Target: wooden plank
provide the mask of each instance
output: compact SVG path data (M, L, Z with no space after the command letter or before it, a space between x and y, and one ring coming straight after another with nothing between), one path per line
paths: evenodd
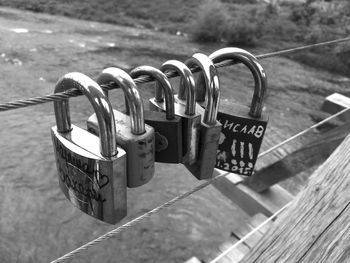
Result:
M296 175L305 170L305 167L309 168L322 162L326 159L350 132L350 123L345 123L345 124L330 131L325 133L320 137L292 153L270 166L258 171L250 177L247 177L243 183L256 191L261 192L267 189L272 185Z
M260 213L258 213L252 217L248 220L246 225L243 224L236 228L231 232L231 236L233 236L239 240L241 239L251 232L268 218L264 215ZM255 245L262 237L267 231L270 226L271 226L272 222L270 222L261 228L250 237L246 240L243 243L247 249L249 249L255 246Z
M344 108L349 108L350 106L350 98L341 94L337 93L334 93L327 97L326 98L324 104L325 106L327 103L328 102L332 102L332 105L338 105L343 108L338 108L338 106L335 110L335 112L331 112L329 113L334 113Z
M237 263L249 252L249 248L241 246L241 249L237 248L236 249L232 249L231 251L218 261L218 263ZM224 243L219 247L220 252L222 253L231 247L234 243L228 241Z
M250 250L250 248L243 244L238 244L240 245L236 245L232 250L228 253L232 259L234 256L237 261L241 260L242 257L239 255L246 255ZM233 243L232 245L234 245Z
M184 262L185 263L201 263L201 262L198 258L194 257L191 258Z
M350 242L350 161L350 136L348 136L340 146L335 151L327 161L315 171L310 179L309 185L304 189L287 209L277 220L274 225L264 237L248 254L242 261L246 263L255 262L306 262L310 263L329 262L349 262L350 254L349 246Z
M258 227L269 218L264 215L264 214L259 213L250 218L248 224L254 229ZM269 222L264 225L265 226L260 227L258 231L263 235L266 233L273 224L273 221L269 221Z
M281 187L277 185L272 186L267 190L261 193L256 192L247 186L241 183L236 183L241 181L241 177L235 174L230 174L230 176L223 177L213 183L213 186L234 203L236 204L249 215L252 216L258 213L262 213L269 217L276 212L282 207L293 199L293 196L287 191Z
M220 246L219 249L220 253L217 254L221 254L227 250L228 249L229 249L231 250L225 256L218 261L218 263L223 263L227 262L227 260L231 263L237 262L238 263L250 250L250 248L244 244L239 244L234 247L234 248L230 249L233 245L239 241L235 240L237 241L227 241Z
M254 247L256 244L262 237L266 230L266 229L257 232L250 237L242 243L237 245L231 249L228 254L217 262L220 263L224 263L228 260L232 263L236 262L237 263L250 251L250 248ZM260 213L255 215L248 220L246 225L241 225L233 230L231 234L236 240L231 240L224 243L219 247L219 251L222 253L233 246L237 242L248 234L256 227L265 221L267 217Z
M244 244L240 244L235 248L237 249L233 249L232 253L229 253L229 257L227 256L223 257L222 259L217 262L220 263L231 263L238 262L245 255L249 252L250 248L249 248ZM219 255L220 255L229 248L233 247L231 246L233 245L239 241L240 240L233 235L231 235L226 241L222 243L219 247L212 249L211 254L211 260L215 258ZM205 260L205 262L209 262L210 260L208 259L209 260Z
M334 118L321 125L317 128L317 130L322 131L324 130L327 131L336 127L340 126L344 124L344 121L339 119L340 118ZM309 114L308 114L312 120L316 123L321 121L325 119L331 117L329 116L335 115L325 112L320 111L316 114L311 113Z
M322 106L322 110L323 110L329 113L333 114L342 110L350 107L350 98L341 94L337 93L332 94L326 98ZM349 111L338 117L342 120L346 121L350 121L350 111Z
M239 239L241 239L253 230L253 226L252 228L249 224L245 224L241 225L232 231L232 234ZM259 232L255 232L255 233L246 239L243 243L249 248L250 248L254 247L261 238L262 238L263 234Z
M259 158L255 166L255 170L258 171L273 164L303 146L303 143L298 140L295 140L294 143L288 144L281 147L270 153L262 158ZM264 137L260 152L264 152L272 147L288 138L295 134L283 134L280 130L273 127L268 126L267 130Z

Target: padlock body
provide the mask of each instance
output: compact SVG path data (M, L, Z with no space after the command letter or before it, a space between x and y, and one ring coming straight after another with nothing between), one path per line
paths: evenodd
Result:
M105 158L100 154L98 137L76 126L72 125L72 131L65 133L59 133L56 126L52 128L52 137L56 162L59 178L59 185L66 198L79 209L90 216L111 224L116 223L126 216L127 207L126 190L126 153L120 148L118 148L118 154L110 158Z
M171 120L167 120L165 112L153 111L144 111L144 117L145 123L153 127L155 132L155 162L172 163L181 163L183 150L182 149L182 122L180 117L176 116Z
M218 169L246 176L252 175L256 161L258 156L265 132L267 126L268 118L266 115L262 114L260 118L254 118L249 115L249 107L235 104L230 104L229 109L230 109L229 113L219 112L217 116L218 121L222 124L222 128L216 163L215 167Z
M182 163L185 164L193 164L198 159L199 147L199 130L201 119L201 115L197 113L193 115L189 115L185 113L185 105L178 103L176 100L174 105L175 111L175 115L181 117L182 123L182 139L183 144L182 146L183 150ZM153 111L160 111L165 112L166 107L164 102L157 102L153 97L150 101L150 109Z
M115 121L116 119L116 130L117 136L116 140L118 145L126 151L127 159L127 187L132 188L137 187L145 184L150 181L154 174L154 168L155 141L154 128L148 125L145 125L145 133L138 135L134 135L131 130L130 116L118 111L113 110ZM88 131L98 136L99 132L98 124L96 114L94 114L88 118L87 125Z
M216 157L222 125L218 121L214 124L210 125L203 123L202 122L200 126L199 143L199 154L197 162L191 165L185 165L188 170L199 180L213 178L214 167L216 162Z

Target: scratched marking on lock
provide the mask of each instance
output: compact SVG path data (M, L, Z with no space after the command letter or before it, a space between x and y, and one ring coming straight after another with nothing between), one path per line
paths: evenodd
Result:
M67 198L78 208L86 213L94 216L98 216L103 205L103 203L107 202L106 196L100 192L109 186L109 177L98 172L96 160L86 157L78 155L68 150L62 142L55 138L53 138L56 159L57 169L59 173L59 184L61 189Z
M152 170L148 172L154 173L154 143L155 137L150 138L144 135L132 135L130 121L128 116L115 111L113 111L116 119L117 142L119 142L121 146L124 146L118 137L122 137L126 141L129 139L134 137L137 142L135 146L138 150L139 156L142 160L143 164L143 170ZM143 178L143 172L140 177L142 181L150 180L148 178ZM124 135L129 134L129 138ZM128 149L131 150L136 151L136 149ZM146 125L146 129L148 129L147 127Z
M222 129L219 142L215 168L222 170L247 176L250 176L253 172L265 131L267 123L266 121L260 121L256 119L252 120L237 116L233 116L220 112L219 111L217 118L222 125Z

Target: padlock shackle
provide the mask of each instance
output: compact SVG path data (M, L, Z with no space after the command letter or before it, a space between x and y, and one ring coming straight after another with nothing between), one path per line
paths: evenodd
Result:
M102 156L109 158L118 154L116 143L116 127L112 107L102 89L97 83L87 76L81 73L73 72L65 75L58 80L55 87L55 93L63 92L75 88L81 91L89 100L95 111L99 125L100 143L100 151ZM69 99L64 99L59 101L55 101L54 104L55 115L56 119L57 131L61 133L67 133L71 131L71 124L69 106Z
M111 67L103 70L100 74L97 79L97 83L100 85L106 84L112 82L116 83L120 87L121 87L124 93L126 104L127 109L128 107L128 113L130 117L130 121L131 129L132 134L139 135L145 133L144 112L143 104L142 99L135 83L131 76L121 69L115 67Z
M253 117L259 118L261 116L265 94L267 86L267 77L265 72L263 68L255 56L245 50L239 48L229 47L228 48L224 48L216 51L212 53L209 57L214 63L219 63L226 60L232 60L240 62L247 66L253 75L255 84L253 97L252 100L249 115Z
M216 69L213 63L209 58L209 57L204 54L200 53L195 53L192 57L186 60L185 63L189 68L195 67L199 67L204 77L204 82L206 93L206 101L207 101L203 118L203 123L210 124L215 124L216 122L217 114L220 101L220 91L218 74ZM202 87L197 87L198 83L197 81L196 86L196 90Z
M193 75L191 71L185 64L180 61L176 60L169 60L162 64L160 69L162 72L173 71L177 72L180 76L180 87L183 87L187 93L187 99L185 107L185 114L191 116L195 115L196 106L195 87L195 83ZM164 99L163 93L161 88L157 84L155 95L155 100L158 102L162 102Z
M174 98L173 89L168 79L164 73L156 68L151 66L139 66L131 71L129 75L133 78L137 78L143 75L152 77L155 81L157 81L162 89L163 93L164 93L166 110L166 118L167 120L171 120L175 119L175 113Z

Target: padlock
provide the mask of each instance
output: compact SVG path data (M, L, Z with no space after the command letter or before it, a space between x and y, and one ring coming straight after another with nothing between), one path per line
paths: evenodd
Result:
M145 76L150 76L158 82L163 91L165 99L166 112L152 111L145 111L144 114L145 123L153 127L155 131L155 162L174 163L181 163L183 151L182 148L182 122L180 117L175 116L174 105L174 98L172 86L164 73L154 67L148 66L141 66L131 70L130 75L134 78L144 75Z
M112 113L112 108L107 98L98 84L84 74L73 72L65 75L58 81L55 87L55 93L62 92L74 88L79 89L89 100L93 107L98 119L100 138L83 129L71 124L68 99L53 102L54 106L56 121L56 126L52 127L52 137L60 187L67 199L83 212L93 217L113 225L126 216L127 207L126 190L126 155L125 151L117 146L116 141L116 134L114 117Z
M128 110L127 111L128 114L115 110L113 112L116 123L117 138L116 141L126 152L127 156L127 186L130 188L137 187L145 184L154 176L154 145L155 147L154 131L153 127L144 124L144 110L142 100L136 85L132 78L124 71L118 68L111 68L113 67L104 69L97 79L97 84L102 85L113 82L123 89ZM87 120L87 126L88 130L98 136L98 124L96 114L94 114Z
M165 72L168 71L175 71L181 76L181 85L185 87L187 94L187 100L185 104L179 103L175 95L174 94L175 102L174 107L175 111L175 115L181 117L182 121L183 155L182 164L193 164L198 159L199 135L199 128L201 120L201 116L195 109L196 100L195 95L195 83L191 70L183 63L176 60L168 60L161 67L161 71ZM150 99L150 110L160 110L165 111L165 104L162 90L157 82L155 97Z
M196 66L200 68L203 73L205 81L205 85L204 88L206 92L206 106L202 113L202 120L200 125L199 142L199 154L198 159L193 165L185 165L188 170L199 180L211 178L213 175L219 141L221 130L221 124L216 120L219 102L220 102L220 95L219 80L216 68L210 59L205 55L200 53L196 53L184 63L190 68Z
M235 48L223 48L213 53L209 56L214 63L219 63L225 60L233 60L242 63L247 66L253 75L255 83L254 93L250 108L246 106L232 103L226 106L231 110L226 112L218 112L218 119L223 126L220 141L219 149L217 157L216 168L246 176L252 175L254 168L263 139L268 120L268 117L262 112L264 97L267 85L267 79L265 71L256 58L251 54L243 49Z

